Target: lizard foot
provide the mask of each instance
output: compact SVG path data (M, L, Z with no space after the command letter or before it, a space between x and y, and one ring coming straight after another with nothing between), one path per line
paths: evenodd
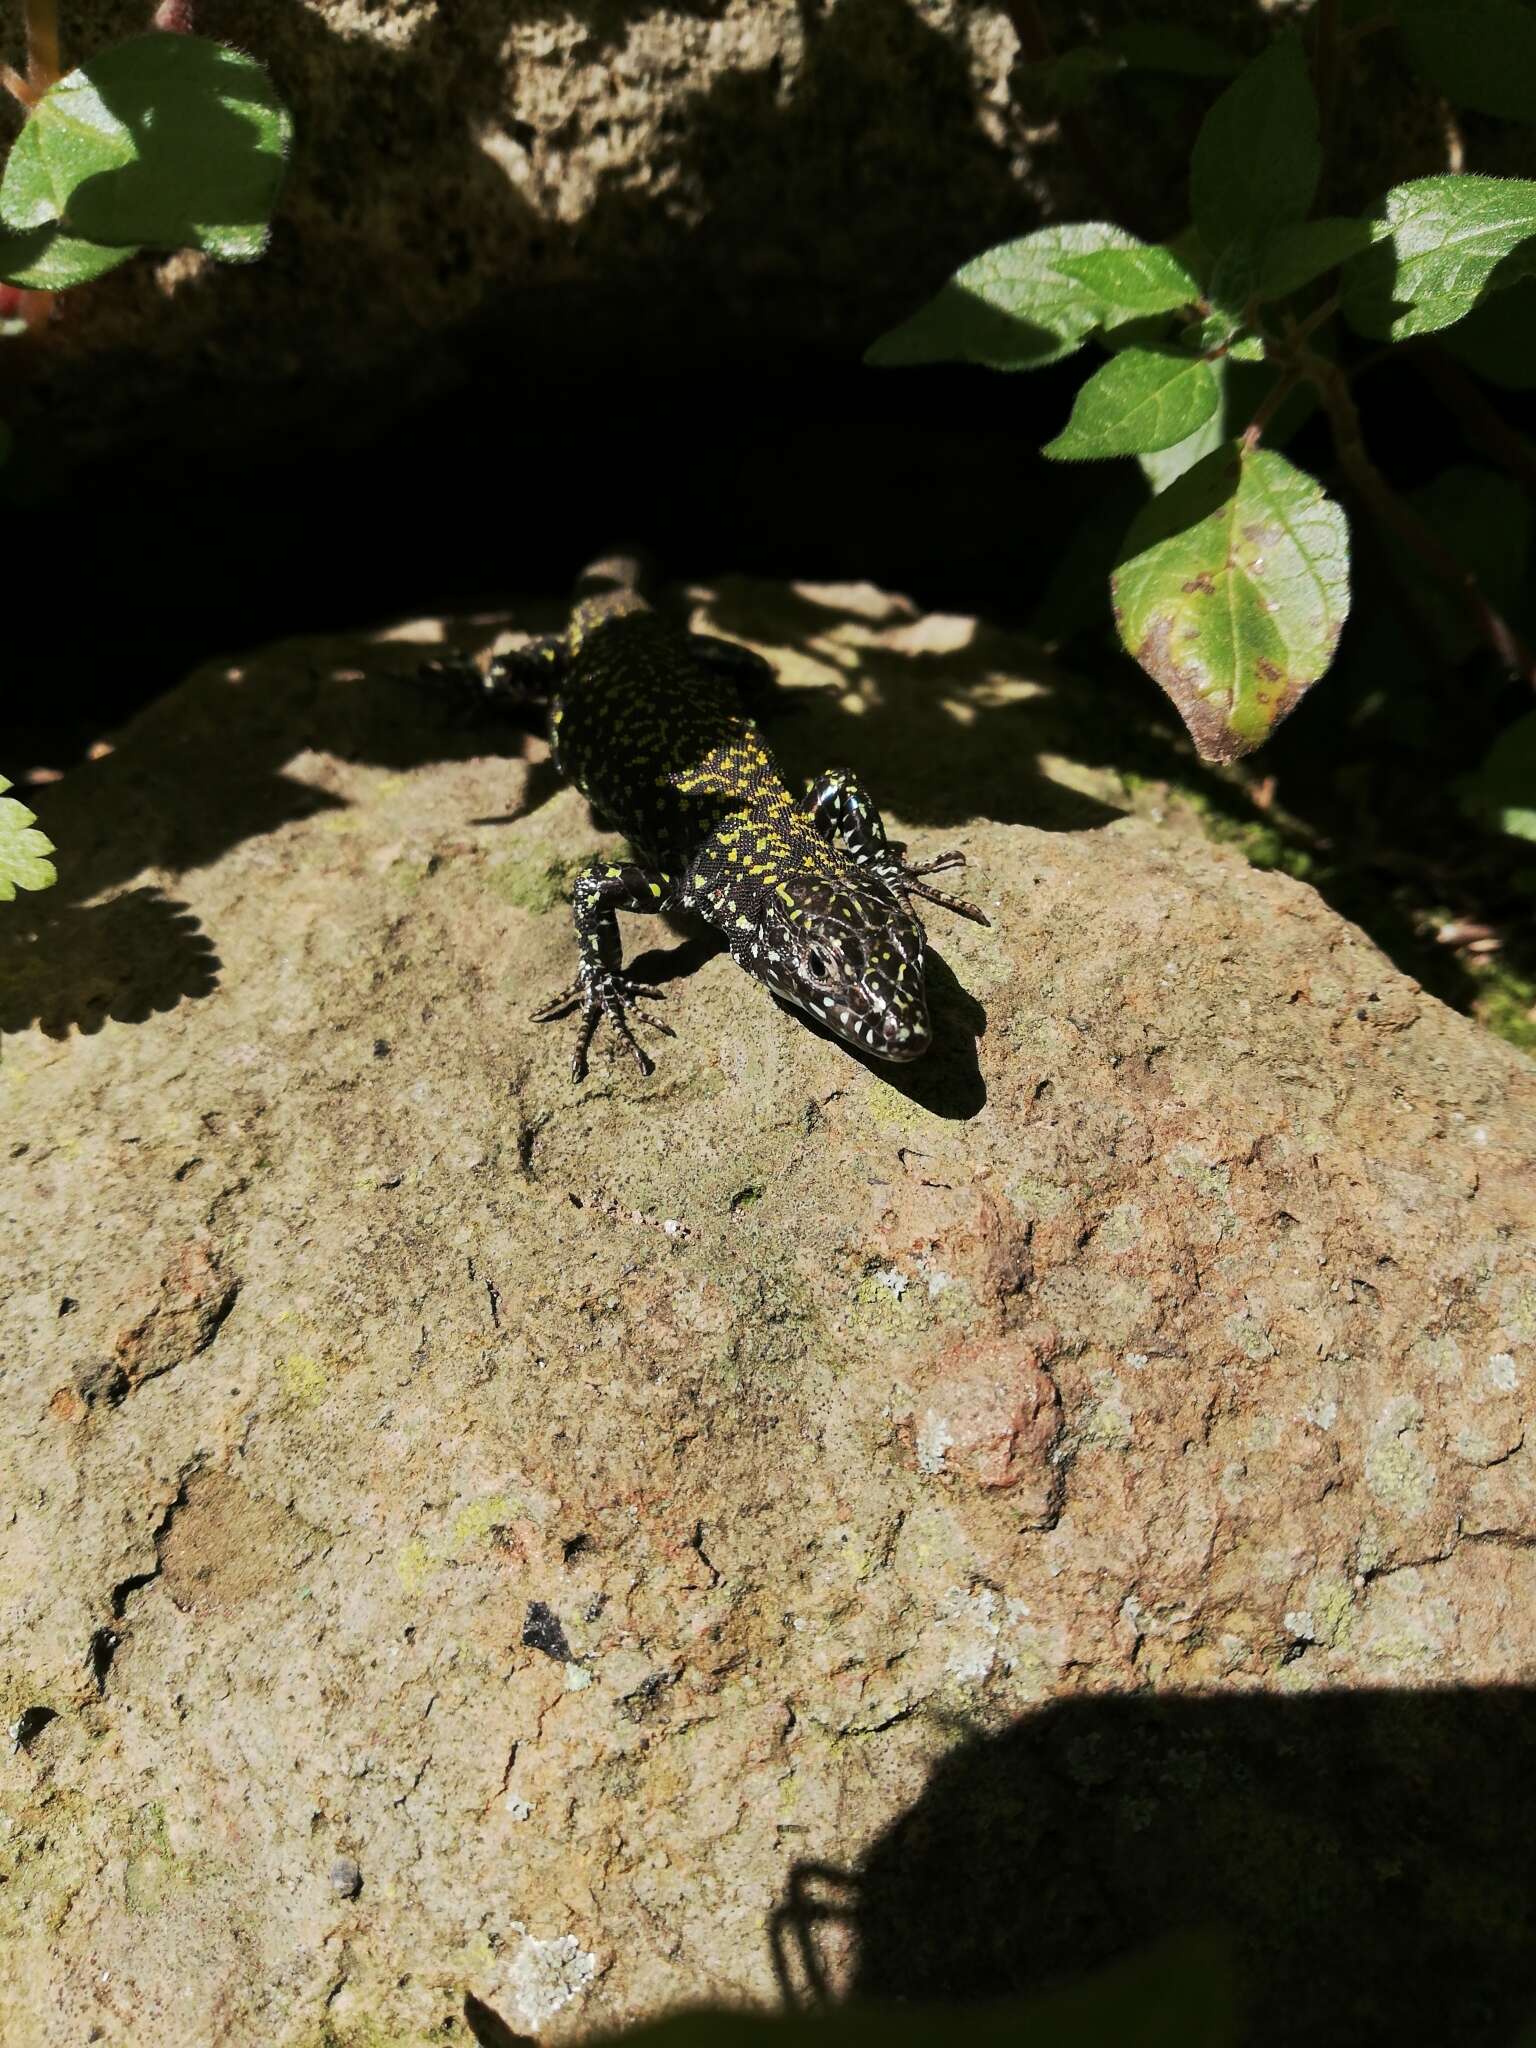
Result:
M579 1007L583 1013L571 1065L572 1081L579 1082L587 1078L588 1052L599 1025L606 1016L631 1051L643 1075L650 1076L655 1065L633 1036L627 1019L630 1011L645 1025L671 1038L676 1035L671 1026L638 1008L639 1000L664 1001L664 991L637 983L624 974L599 967L583 967L575 983L531 1013L533 1022L554 1022Z
M903 859L905 844L893 841L889 849L894 858L894 872L890 878L895 885L906 893L934 903L983 926L990 926L990 919L977 907L928 885L920 878L966 865L966 856L960 850L951 850L922 863L910 864Z

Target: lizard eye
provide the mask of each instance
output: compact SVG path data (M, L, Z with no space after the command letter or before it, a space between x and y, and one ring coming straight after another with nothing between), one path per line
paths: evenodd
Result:
M828 975L828 963L823 953L814 947L807 955L807 967L812 976L818 980L825 980Z

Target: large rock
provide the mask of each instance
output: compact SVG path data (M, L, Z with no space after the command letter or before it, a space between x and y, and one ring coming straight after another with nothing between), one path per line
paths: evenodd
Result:
M1378 2000L1427 1999L1457 2040L1490 2040L1530 1982L1531 1736L1521 1699L1464 1689L1529 1684L1536 1646L1536 1510L1527 1452L1536 1359L1536 1067L1425 996L1308 889L1128 810L1093 729L1093 694L971 620L920 616L873 591L734 586L701 600L704 622L770 653L796 694L777 739L794 770L853 762L922 852L963 843L991 931L934 917L937 1046L909 1070L867 1067L799 1022L703 944L629 923L680 1031L645 1082L602 1040L586 1087L568 1082L569 1029L523 1021L573 956L561 884L601 836L530 737L494 752L400 681L428 630L294 644L195 676L47 797L63 881L0 924L5 1106L0 1705L17 1747L5 1770L0 2027L7 2043L344 2044L439 2039L469 1987L518 2030L563 2039L698 1996L774 1998L774 1960L872 1990L995 1992L1097 1959L1180 1917L1226 1914L1248 1934L1259 2038L1356 2038L1352 1957L1367 1954Z

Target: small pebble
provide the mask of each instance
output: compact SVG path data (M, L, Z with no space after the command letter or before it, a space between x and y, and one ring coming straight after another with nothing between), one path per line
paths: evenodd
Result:
M343 1898L355 1898L360 1893L362 1886L362 1874L358 1864L352 1857L340 1856L332 1863L329 1873L329 1881L334 1891Z

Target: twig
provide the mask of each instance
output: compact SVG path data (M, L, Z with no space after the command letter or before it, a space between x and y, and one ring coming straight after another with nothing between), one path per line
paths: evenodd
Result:
M25 0L28 58L26 81L35 98L40 98L61 76L57 0Z
M1302 378L1310 374L1305 365L1310 353L1300 347L1308 335L1336 312L1340 302L1336 293L1314 309L1299 323L1287 313L1285 339L1277 342L1272 335L1264 334L1266 358L1281 374L1257 408L1242 437L1245 452L1252 452L1279 406Z
M1283 370L1255 411L1241 437L1244 453L1251 453L1258 445L1264 431L1279 407L1301 379L1301 372L1295 369Z
M27 67L24 75L8 65L0 65L0 86L29 111L61 77L57 0L24 0L27 47Z
M1061 131L1101 209L1118 224L1138 223L1139 208L1128 200L1101 153L1088 123L1076 108L1058 108L1057 119ZM1004 0L1004 10L1015 30L1023 57L1029 65L1047 66L1053 61L1054 53L1037 0Z
M1536 688L1536 657L1485 595L1475 575L1453 556L1430 527L1392 488L1365 449L1358 412L1345 376L1335 365L1309 351L1302 353L1296 368L1316 386L1330 420L1340 463L1351 483L1383 524L1392 528L1433 574L1459 597L1475 629L1508 672Z

